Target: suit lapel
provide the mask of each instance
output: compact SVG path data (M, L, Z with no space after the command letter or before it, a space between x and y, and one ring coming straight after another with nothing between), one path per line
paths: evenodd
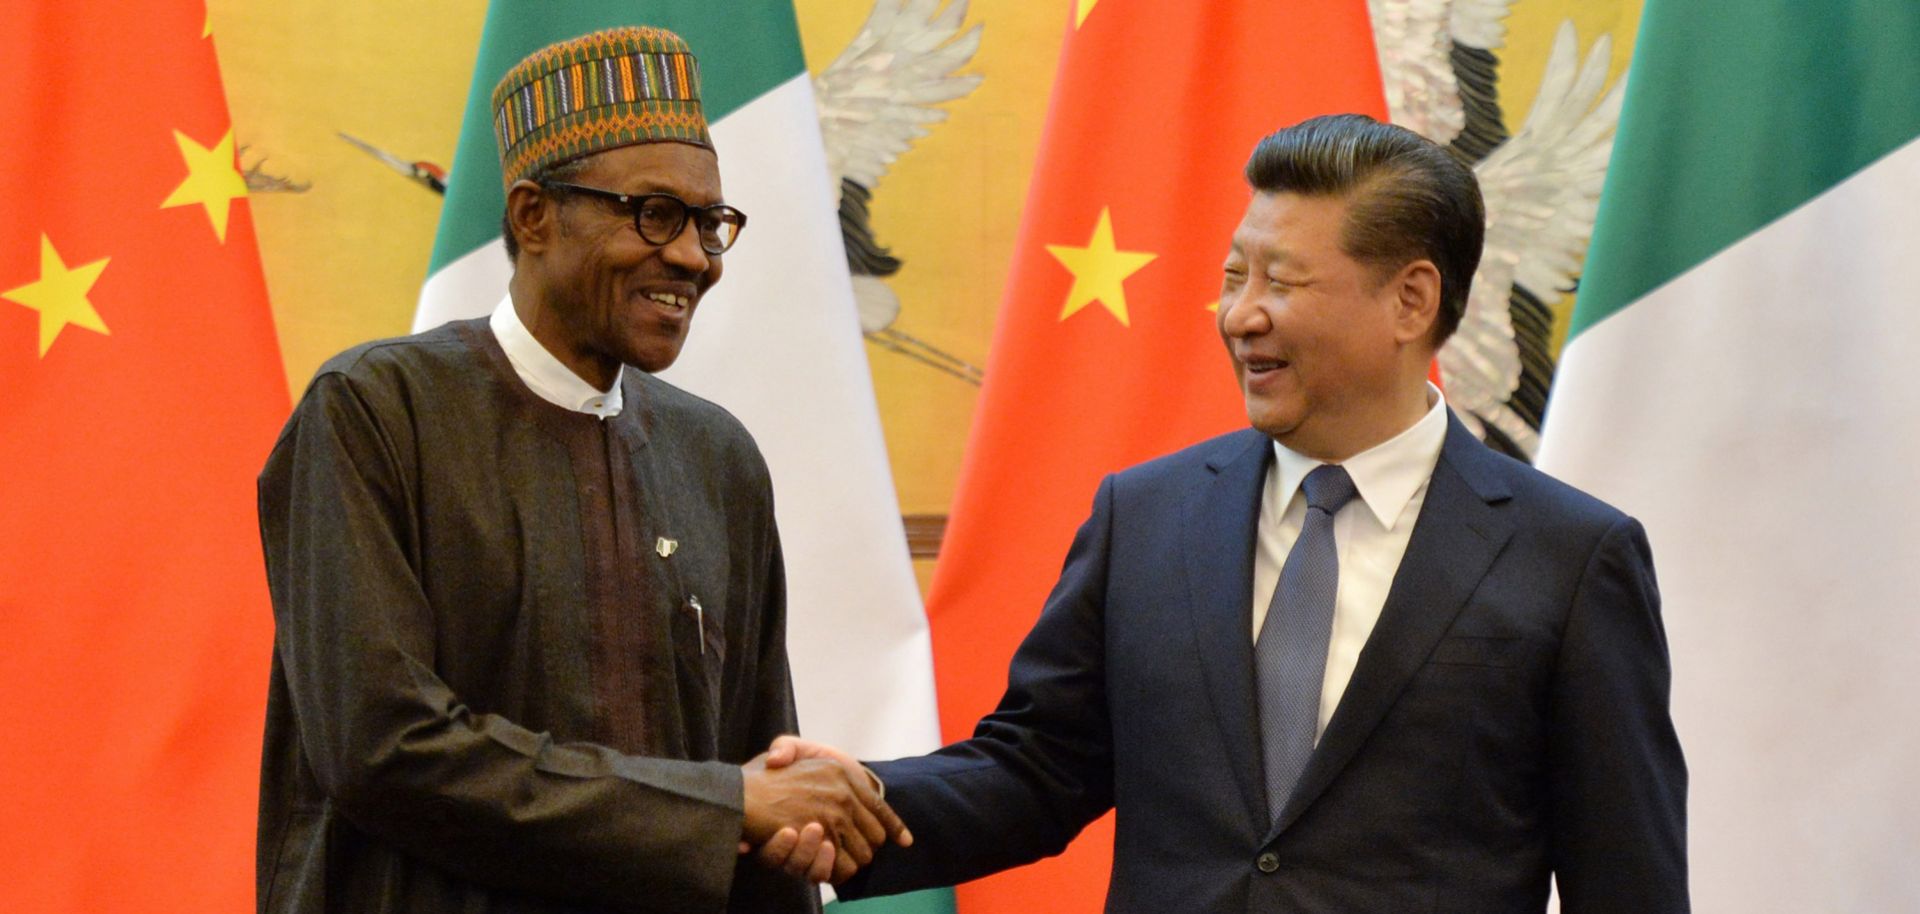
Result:
M1240 786L1246 807L1257 823L1267 816L1260 778L1261 766L1251 636L1252 566L1262 488L1271 459L1270 440L1256 431L1235 438L1208 467L1214 474L1187 504L1183 525L1183 542L1190 597L1189 607L1203 669L1229 757L1228 762Z
M1450 414L1447 437L1408 546L1375 627L1359 657L1351 679L1286 808L1272 826L1269 841L1290 825L1319 797L1367 739L1468 601L1512 531L1491 505L1510 497L1493 464L1498 459Z

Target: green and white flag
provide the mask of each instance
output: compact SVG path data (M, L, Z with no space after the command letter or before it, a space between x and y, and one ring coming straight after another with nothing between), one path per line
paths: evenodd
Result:
M606 27L649 24L673 30L689 43L700 63L703 97L728 202L749 213L750 225L728 255L724 279L702 301L681 357L663 378L730 409L754 434L770 465L787 568L790 650L803 732L870 759L921 753L939 745L928 632L909 558L874 399L809 79L790 2L726 4L697 0L494 0L488 11L429 272L414 328L488 314L505 293L510 267L499 237L503 196L489 108L490 90L511 65L546 44ZM841 906L846 910L897 912L952 911L951 892L941 891Z
M1674 714L1691 772L1689 825L1695 911L1752 914L1920 911L1920 790L1920 382L1920 283L1920 3L1902 0L1648 0L1589 258L1537 463L1644 520L1655 552L1674 667Z

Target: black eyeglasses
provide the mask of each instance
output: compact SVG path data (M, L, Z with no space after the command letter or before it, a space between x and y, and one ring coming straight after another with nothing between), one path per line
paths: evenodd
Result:
M723 254L735 243L746 223L746 215L738 209L722 204L694 206L671 194L655 193L629 195L594 187L556 181L543 183L544 187L614 201L630 209L635 227L642 239L653 245L664 246L674 241L691 220L696 227L700 246L709 255Z

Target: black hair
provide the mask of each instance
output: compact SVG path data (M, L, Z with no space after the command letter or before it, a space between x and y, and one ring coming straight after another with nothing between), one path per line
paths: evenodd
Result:
M1433 343L1440 344L1456 330L1465 311L1471 282L1480 260L1485 234L1485 213L1481 192L1472 171L1435 143L1407 129L1355 114L1320 116L1280 130L1260 140L1246 165L1245 176L1255 190L1270 194L1287 192L1310 196L1345 196L1351 199L1340 245L1345 253L1386 273L1422 257L1433 262L1441 277L1441 299Z

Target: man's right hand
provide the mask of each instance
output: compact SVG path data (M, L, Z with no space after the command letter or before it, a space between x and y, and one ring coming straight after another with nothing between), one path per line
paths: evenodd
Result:
M905 826L863 776L852 776L841 764L829 759L807 759L770 770L765 753L742 767L745 796L743 843L761 849L760 857L794 876L840 883L871 862L875 848L905 832Z

